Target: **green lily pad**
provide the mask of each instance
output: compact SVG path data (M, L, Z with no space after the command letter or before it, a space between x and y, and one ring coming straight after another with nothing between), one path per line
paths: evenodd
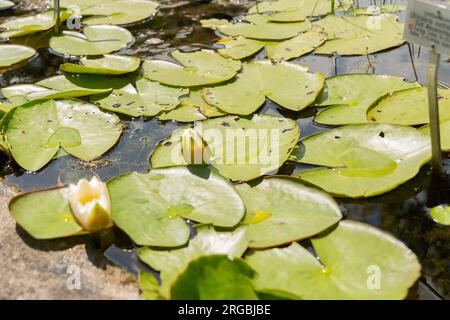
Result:
M253 115L252 119L241 118L234 116L221 117L200 122L195 125L194 129L207 145L210 155L206 161L218 170L221 175L234 181L248 181L278 169L288 158L299 137L299 129L295 121L270 115ZM151 164L153 168L169 167L176 165L186 165L187 163L183 155L182 142L182 136L188 129L183 128L175 131L172 135L162 141L155 149L151 158Z
M355 74L347 74L326 78L324 90L318 100L318 106L332 106L323 110L315 117L314 121L321 124L333 125L337 125L361 123L368 123L367 114L368 109L380 99L389 94L402 90L419 87L418 83L407 83L403 78L381 75Z
M329 15L313 24L322 27L329 37L329 40L315 50L315 54L325 54L330 55L334 53L341 55L363 55L370 54L398 46L404 43L403 34L403 25L397 21L397 17L393 15L385 14L374 16L341 16Z
M312 29L300 34L297 36L288 40L276 43L268 43L265 47L266 53L268 58L275 61L289 60L295 58L302 56L313 51L327 40L327 34L320 28L313 27Z
M8 67L29 59L36 55L36 51L30 47L19 45L4 44L0 44L0 69Z
M165 251L146 247L138 249L138 255L140 259L154 269L160 271L162 284L159 293L168 299L170 295L170 287L177 277L188 265L192 261L202 256L217 254L227 255L231 259L241 256L246 251L248 242L246 238L245 228L239 228L232 232L218 232L209 226L202 226L197 229L197 234L189 243L186 247Z
M159 293L159 285L158 281L154 275L146 272L141 271L139 274L138 280L139 286L142 292L141 297L148 300L161 300L162 298Z
M230 22L226 19L222 19L212 18L210 19L204 19L200 20L200 23L203 28L209 28L214 30L218 27L226 24Z
M379 101L376 105L367 112L367 117L369 122L398 124L407 125L417 125L429 123L429 116L427 90L426 86L421 88L416 88L395 92ZM438 90L438 100L441 119L450 116L450 90Z
M167 61L155 60L148 60L143 63L144 76L151 80L160 82L164 84L176 86L189 87L199 86L223 82L234 77L241 68L241 62L225 58L213 51L205 50L188 53L177 51L172 52L172 56L182 64L178 65Z
M99 74L114 75L119 75L134 72L139 68L140 64L140 59L136 57L127 56L119 55L105 55L100 58L88 58L84 57L80 59L80 64L65 63L60 66L60 70L64 72L73 73Z
M180 99L181 102L179 106L169 111L164 111L158 115L158 119L163 120L173 120L181 122L189 122L205 120L209 118L212 118L224 116L227 114L214 107L207 103L202 97L202 91L191 91L189 95L185 96Z
M146 79L141 79L136 82L136 89L131 84L125 87L114 91L108 96L99 100L91 99L91 101L95 100L97 105L103 109L135 117L145 116L148 117L156 115L163 111L168 111L174 109L180 102L180 97L189 93L187 89L167 87L156 82L150 81Z
M442 225L450 226L450 206L446 205L439 205L441 206L437 206L430 209L430 214L434 221Z
M251 186L247 184L241 184L236 186L246 206L246 217L242 223L247 225L247 237L250 241L249 248L265 248L284 244L313 236L338 222L342 217L339 207L332 198L325 193L315 189L305 186L297 181L287 178L270 178L264 180L256 186Z
M185 270L179 276L171 288L171 298L175 300L257 300L258 298L252 287L251 279L254 275L254 271L241 259L230 260L224 255L212 255L199 258L191 262Z
M382 13L394 13L402 11L405 9L405 6L397 4L386 4L381 6L375 5L373 5L366 7L353 8L349 10L349 14L356 15L378 15Z
M258 251L245 259L257 274L253 282L256 290L266 292L285 292L296 296L301 299L359 299L402 299L406 297L408 290L419 277L421 268L416 256L401 242L392 236L366 224L348 220L340 222L338 227L330 233L311 239L312 245L318 257L317 258L304 248L295 242L287 248Z
M90 16L83 19L83 23L87 25L104 25L108 24L119 25L125 25L130 24L144 20L156 14L158 6L158 3L152 1L142 0L121 0L117 1L108 1L96 4L92 6L84 8L80 13L84 16Z
M125 231L137 244L142 245L170 247L181 246L189 240L190 229L181 217L198 222L230 227L237 225L244 215L244 206L237 192L227 180L205 168L176 167L167 169L153 170L146 174L140 174L134 173L117 178L108 183L112 201L112 217L117 226Z
M107 92L113 89L120 89L128 85L131 80L127 77L116 77L103 75L83 74L65 74L44 79L36 83L37 85L62 92L74 90L89 90L93 92L87 95L95 94L94 91L98 91L98 94Z
M70 154L85 161L89 161L99 157L115 145L121 134L122 130L119 119L114 115L102 112L95 106L81 101L71 100L49 100L45 101L37 100L11 110L3 124L7 140L12 156L21 167L30 171L37 171L46 165L56 154L61 147Z
M314 74L308 73L308 69L298 65L285 62L275 64L269 61L260 61L247 64L244 64L243 71L237 75L236 80L230 83L210 88L204 89L204 98L210 104L228 113L233 114L249 115L256 111L265 101L265 96L285 108L296 111L300 111L313 103L322 89L324 82L323 74L318 73Z
M253 55L263 49L265 45L264 42L259 41L245 38L246 37L238 37L234 38L228 37L230 38L223 38L219 40L219 44L223 45L226 47L217 51L222 55L227 58L231 58L236 60L240 60Z
M430 159L430 142L428 137L424 135L417 129L405 126L384 124L364 124L362 125L349 125L314 135L302 140L297 150L292 155L291 160L311 164L328 167L309 170L304 171L298 174L299 178L318 186L330 193L341 196L350 197L368 197L378 195L391 190L415 176L422 165Z
M6 10L11 8L16 5L15 4L15 3L11 1L5 0L0 0L0 10Z
M22 194L11 200L9 207L10 213L20 226L26 230L31 236L37 239L50 239L66 237L77 235L83 233L82 229L76 222L71 212L69 205L69 195L68 188L60 188Z
M441 141L441 149L444 151L450 151L450 118L446 118L448 119L441 119L440 123ZM419 129L426 137L430 138L430 127L431 126L428 125L424 126Z
M67 8L67 9L73 6L79 8L80 10L84 10L93 6L98 5L98 0L60 0L60 6L63 8ZM102 3L109 3L119 1L117 0L102 0Z
M89 26L84 28L82 33L70 31L64 31L62 35L52 37L50 40L50 48L54 51L60 54L78 56L99 55L106 54L126 48L133 40L133 36L128 30L118 26L108 25L97 25L95 26Z

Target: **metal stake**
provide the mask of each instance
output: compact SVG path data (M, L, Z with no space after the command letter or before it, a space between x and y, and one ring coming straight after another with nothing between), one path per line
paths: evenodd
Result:
M55 33L60 33L61 31L61 27L60 10L60 0L54 0L54 15L55 25L54 29Z
M441 147L440 131L439 116L438 101L437 92L437 76L440 58L440 54L435 51L433 45L431 50L429 54L429 62L427 78L428 98L429 111L432 152L432 163L434 172L439 175L443 174Z

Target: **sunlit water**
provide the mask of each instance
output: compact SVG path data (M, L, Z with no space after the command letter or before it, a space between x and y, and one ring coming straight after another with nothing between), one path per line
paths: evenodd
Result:
M403 241L415 252L421 261L423 269L423 277L419 286L410 291L410 298L424 298L431 297L428 286L444 297L450 297L450 228L435 224L428 215L426 208L444 201L450 202L449 196L450 190L448 185L436 187L436 183L431 183L430 166L426 165L414 179L385 195L364 200L337 199L346 217L365 222L390 232ZM123 173L133 171L146 172L149 168L149 157L156 144L175 129L183 125L172 121L164 122L153 119L135 119L121 117L127 127L119 143L109 152L97 161L86 163L68 156L53 161L38 173L27 173L5 158L1 160L4 165L3 175L8 182L24 191L52 187L59 183L71 183L87 175L97 174L104 179L109 179ZM218 38L213 31L201 27L198 20L212 18L233 18L245 12L250 1L220 1L227 5L190 0L186 1L161 1L162 6L157 16L149 21L131 28L136 40L133 46L121 52L146 58L169 59L168 54L175 49L190 50L205 48L215 48L214 44ZM326 76L347 73L364 73L385 74L405 77L409 81L415 81L425 84L428 55L426 50L413 47L414 63L417 73L417 78L411 61L408 46L404 46L381 53L368 56L346 57L329 57L310 55L294 60L294 62L309 66L312 72L320 71ZM23 68L6 73L0 77L0 86L4 86L21 83L31 83L56 74L59 64L64 60L51 54L45 49L40 49L39 57ZM302 138L329 128L312 123L315 110L310 108L298 113L279 108L271 101L261 108L260 113L279 114L296 120L300 126ZM443 59L441 65L439 77L442 82L450 83L450 63ZM278 173L291 174L302 170L306 166L291 164L285 164ZM121 258L120 252L116 252L111 255L120 263L126 260ZM450 173L450 160L446 160L446 167ZM6 18L6 14L2 13L0 18ZM24 12L15 12L11 14L23 14Z

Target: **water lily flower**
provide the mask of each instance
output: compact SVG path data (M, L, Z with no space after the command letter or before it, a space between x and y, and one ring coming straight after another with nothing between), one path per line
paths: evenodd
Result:
M208 147L206 143L202 138L194 129L190 128L185 131L181 137L181 150L184 160L189 164L202 164L206 163L209 158L209 151Z
M109 193L105 183L94 176L90 181L82 179L76 184L69 184L69 202L72 213L75 219L82 228L88 231L97 231L108 227L112 225L111 216L111 206Z

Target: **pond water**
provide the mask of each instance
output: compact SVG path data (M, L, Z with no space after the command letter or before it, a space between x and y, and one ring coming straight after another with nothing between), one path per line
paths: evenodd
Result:
M421 282L410 291L410 298L450 298L450 228L436 225L427 214L427 207L445 201L450 204L450 184L448 180L438 184L430 175L430 166L426 164L415 178L395 190L384 195L363 200L337 199L346 217L365 222L392 233L407 244L420 258L423 269ZM37 173L27 173L5 158L0 160L2 164L2 176L11 184L23 191L52 187L59 183L70 183L88 175L98 174L102 179L109 179L126 172L135 171L143 172L149 170L149 157L156 144L183 124L170 121L164 122L153 119L135 119L120 117L127 127L119 143L99 160L87 163L68 156L58 158ZM177 49L189 51L204 48L214 48L217 37L212 30L201 28L199 19L218 18L231 19L243 13L253 1L236 0L226 1L198 1L194 0L176 1L164 0L156 17L151 20L130 28L136 39L133 46L120 52L145 58L170 59L168 53ZM347 57L329 57L308 55L293 61L310 67L313 72L320 71L326 76L347 73L371 73L401 76L409 80L425 84L428 56L427 49L411 48L412 60L410 54L410 49L406 44L398 48L369 56ZM32 83L55 74L64 59L53 55L46 49L39 49L39 57L23 68L0 75L0 86L24 83ZM296 120L300 126L302 138L329 128L312 123L315 110L310 108L298 113L278 108L273 102L267 102L258 113L279 114ZM442 59L439 77L441 82L450 84L450 64L448 60ZM302 170L305 166L288 163L280 169L279 174L291 174ZM119 252L109 251L112 259L130 269L128 258ZM27 13L22 10L18 12L4 12L0 14L1 21L11 15L17 15ZM450 173L450 158L445 154L445 166Z

